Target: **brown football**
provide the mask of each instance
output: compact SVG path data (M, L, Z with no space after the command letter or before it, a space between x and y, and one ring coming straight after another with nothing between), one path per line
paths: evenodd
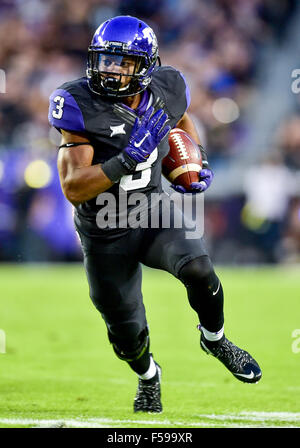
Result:
M165 177L173 184L182 186L189 190L190 184L199 181L199 172L202 168L202 158L200 150L196 142L184 131L178 128L175 128L170 131L169 138L169 142L170 150L167 156L162 160L162 171Z

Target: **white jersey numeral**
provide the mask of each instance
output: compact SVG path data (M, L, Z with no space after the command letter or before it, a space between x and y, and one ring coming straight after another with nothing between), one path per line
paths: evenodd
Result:
M56 110L53 110L52 115L53 117L57 119L61 119L63 115L64 110L63 109L65 98L61 96L56 96L53 101L56 103Z
M141 177L137 179L133 179L133 175L126 175L122 177L120 181L120 185L123 190L128 191L134 190L146 187L149 183L151 179L151 168L152 164L157 160L158 154L157 147L153 152L152 152L147 161L137 164L136 171L141 171Z

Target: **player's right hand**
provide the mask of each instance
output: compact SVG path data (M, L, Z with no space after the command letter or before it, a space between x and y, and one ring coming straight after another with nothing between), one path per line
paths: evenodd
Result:
M170 131L171 127L166 124L168 120L168 115L161 108L153 115L154 108L150 107L143 116L141 120L137 118L133 127L131 136L130 136L127 147L124 149L124 153L137 163L146 162L150 155L163 139Z

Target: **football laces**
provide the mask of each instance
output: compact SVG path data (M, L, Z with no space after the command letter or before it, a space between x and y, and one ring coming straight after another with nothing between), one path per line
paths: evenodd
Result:
M181 160L185 160L189 159L189 156L187 152L186 148L182 139L180 135L179 134L175 134L172 136L177 149Z

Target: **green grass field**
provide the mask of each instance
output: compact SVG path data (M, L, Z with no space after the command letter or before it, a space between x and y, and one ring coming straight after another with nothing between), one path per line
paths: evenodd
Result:
M290 268L217 269L225 290L225 328L227 337L250 352L259 362L263 371L261 383L251 385L240 383L215 359L200 350L196 315L189 307L184 287L167 273L153 270L144 270L143 292L151 334L151 349L163 369L162 388L164 412L158 415L134 414L132 409L137 380L126 364L116 358L107 340L104 322L90 301L84 272L82 265L1 265L0 269L1 285L0 327L6 334L6 353L0 354L0 427L47 427L51 426L82 427L164 428L223 427L300 427L300 351L300 342L292 338L292 332L300 327L300 269Z

